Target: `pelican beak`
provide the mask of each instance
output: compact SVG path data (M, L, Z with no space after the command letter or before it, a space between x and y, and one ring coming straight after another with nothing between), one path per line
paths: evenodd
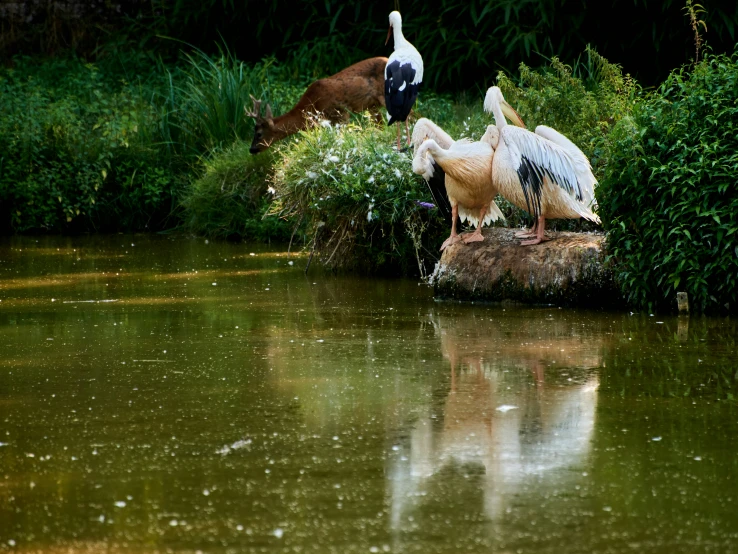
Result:
M503 100L500 104L504 115L515 125L519 127L526 128L526 126L522 119L519 115L507 102Z
M393 29L391 25L388 30L387 38L386 39L385 44L386 46L388 42L392 33L392 31Z

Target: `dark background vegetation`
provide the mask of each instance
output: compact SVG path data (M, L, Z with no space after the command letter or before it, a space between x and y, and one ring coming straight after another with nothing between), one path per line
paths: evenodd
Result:
M156 37L168 36L213 53L217 42L224 42L238 59L254 63L271 54L284 61L299 60L300 66L320 75L335 72L355 60L389 53L392 45L384 46L389 11L398 7L403 13L405 34L425 56L427 83L439 90L462 90L488 87L501 67L511 72L522 62L536 67L553 55L570 64L575 63L587 44L592 44L603 57L621 66L644 86L656 86L674 69L694 57L693 38L682 0L604 0L598 3L581 0L443 0L430 3L424 0L378 1L305 0L298 2L279 0L240 1L230 0L95 0L56 2L35 0L0 3L0 53L7 59L17 53L58 53L70 49L88 59L115 53L121 45L174 56L182 45ZM738 3L732 0L702 0L708 43L715 52L731 52L738 32Z
M163 231L256 241L295 241L296 246L314 250L325 265L364 272L422 275L433 267L447 223L418 203L429 198L422 180L410 172L409 158L393 150L393 131L357 115L341 129L317 127L283 141L256 157L248 153L254 121L244 115L253 95L271 104L276 115L292 107L311 80L332 73L359 59L391 53L392 45L385 45L388 12L400 8L406 35L424 55L427 77L413 117L429 117L455 137L478 139L490 119L481 109L480 96L488 85L498 84L529 126L547 123L573 139L589 158L599 183L596 193L603 228L608 234L608 259L625 295L634 307L673 310L676 290L688 290L694 309L715 312L738 310L738 141L738 1L616 0L589 4L583 0L445 0L431 4L417 0L383 2L184 0L113 0L0 2L0 232L53 233ZM500 201L509 226L531 223L526 213ZM575 221L552 222L551 228L592 229ZM702 44L698 63L694 44Z

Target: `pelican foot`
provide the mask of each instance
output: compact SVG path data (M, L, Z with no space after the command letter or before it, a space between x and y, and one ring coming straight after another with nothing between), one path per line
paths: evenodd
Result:
M544 236L543 238L539 238L537 237L531 240L525 241L521 241L520 246L529 246L539 244L548 241L552 239L550 239Z
M463 240L461 235L452 235L445 240L440 249L442 251L447 248L447 247L457 243Z
M480 233L472 233L465 236L462 239L465 244L467 244L473 242L479 242L484 241L484 236Z
M536 236L536 235L535 231L531 229L532 230L526 230L517 232L513 235L517 238L531 238Z

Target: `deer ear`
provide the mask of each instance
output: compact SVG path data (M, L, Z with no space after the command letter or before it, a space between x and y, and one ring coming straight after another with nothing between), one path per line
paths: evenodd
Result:
M266 104L265 111L265 118L270 120L274 118L273 117L271 109L270 104Z

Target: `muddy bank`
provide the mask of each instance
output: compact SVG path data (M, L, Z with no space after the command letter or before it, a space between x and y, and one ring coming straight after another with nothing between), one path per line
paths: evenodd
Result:
M613 307L623 304L610 272L604 267L604 235L583 233L561 232L547 233L551 240L535 246L519 247L520 240L514 237L515 230L500 228L484 229L485 242L467 244L459 243L450 247L444 252L431 277L436 298L443 299L492 301L513 301L527 303L540 303L587 307Z

